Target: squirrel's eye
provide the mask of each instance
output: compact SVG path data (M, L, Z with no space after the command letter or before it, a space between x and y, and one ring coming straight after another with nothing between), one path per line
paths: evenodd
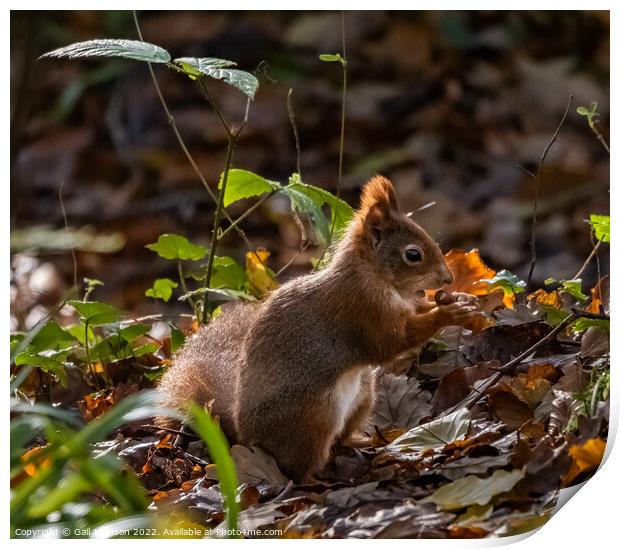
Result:
M419 248L412 246L405 248L403 253L403 257L405 262L410 265L414 265L420 263L422 260L422 253Z

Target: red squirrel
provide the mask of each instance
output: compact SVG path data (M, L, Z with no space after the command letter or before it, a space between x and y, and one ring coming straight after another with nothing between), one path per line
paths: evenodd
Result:
M220 425L230 442L259 447L273 456L284 473L297 482L308 481L327 464L333 443L354 442L372 410L374 394L373 366L389 362L405 351L423 343L445 326L463 324L479 312L475 297L460 293L438 305L426 299L424 290L435 289L452 282L453 276L436 242L417 224L399 210L393 186L389 180L376 175L364 186L360 205L341 239L334 247L331 260L324 269L290 280L274 291L264 301L254 304L240 303L227 310L190 338L162 379L159 387L164 405L181 408L191 399L202 405L212 403L212 413L220 417ZM161 417L158 424L165 426L167 421Z

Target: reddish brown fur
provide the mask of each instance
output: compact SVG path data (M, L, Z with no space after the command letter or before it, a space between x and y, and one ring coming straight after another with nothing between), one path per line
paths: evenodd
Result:
M352 437L364 427L373 404L374 381L371 366L391 361L404 351L423 342L444 326L464 322L474 314L473 307L462 302L433 308L419 295L422 290L440 287L452 277L437 244L419 227L398 210L393 186L385 177L377 176L369 181L363 191L360 208L333 252L333 259L325 269L289 281L256 305L241 304L225 312L205 327L188 342L162 380L160 387L167 405L180 408L191 399L203 404L213 401L213 412L220 416L222 426L229 439L249 446L256 445L273 455L283 471L296 481L306 480L325 465L334 442ZM402 248L414 243L423 253L423 261L413 266L404 264Z

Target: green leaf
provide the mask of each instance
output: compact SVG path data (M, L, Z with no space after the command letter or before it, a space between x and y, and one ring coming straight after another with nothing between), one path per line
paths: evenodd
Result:
M341 55L342 54L336 53L338 54L320 54L319 57L320 60L326 62L337 62L341 63L342 66L346 65L346 61L345 60Z
M440 487L434 493L420 501L420 503L433 502L443 510L451 510L458 509L472 505L487 505L495 495L509 491L524 477L525 473L520 468L511 471L497 470L488 478L481 478L472 474Z
M170 330L170 345L172 354L176 353L183 345L185 341L185 336L173 323L169 322Z
M170 55L165 49L150 43L135 40L119 39L96 39L87 41L75 43L69 45L43 54L40 58L67 58L74 59L94 57L118 57L154 63L169 63L171 59Z
M309 214L313 222L327 242L335 216L334 234L338 235L343 231L352 217L354 212L349 204L323 189L315 186L303 183L300 178L299 174L294 173L289 179L289 185L284 188L291 199L292 205L294 209L298 207L297 211L304 211L303 208L306 207L305 213ZM325 217L321 208L326 204L330 207L330 219L324 224ZM311 207L306 201L300 198L300 194L310 199L315 204ZM292 204L295 199L295 205Z
M136 323L123 327L121 327L118 334L121 338L128 342L132 342L139 337L146 334L151 331L151 326L147 324L141 323Z
M601 241L606 242L610 242L610 216L604 215L590 214L590 222L595 233L596 238Z
M206 292L214 293L222 296L230 300L234 300L238 299L252 302L257 301L255 297L242 291L224 288L200 288L196 290L188 292L180 297L179 300L183 301L190 297L198 296L202 295Z
M153 342L151 342L137 347L131 350L134 357L138 357L142 356L146 354L153 354L159 349L159 345Z
M316 239L323 245L329 240L330 226L328 221L319 205L301 189L299 185L289 186L284 187L283 191L287 195L291 202L291 207L293 211L299 214L308 214L315 230Z
M146 245L146 248L156 252L162 258L174 260L199 260L204 258L207 252L205 247L191 243L188 239L183 236L175 234L163 234L158 237L158 242Z
M39 354L35 354L24 352L16 356L15 361L15 365L27 365L34 366L44 371L55 375L63 387L67 387L68 381L64 364L52 357Z
M610 320L602 319L596 319L578 318L571 326L574 332L580 333L583 332L589 328L594 327L610 332Z
M505 295L511 296L523 292L526 287L526 283L518 278L518 277L509 271L503 270L496 274L493 278L487 279L482 279L481 282L488 282L490 291L500 288L503 290Z
M228 177L224 199L224 205L225 207L239 200L251 197L258 196L274 191L280 190L283 187L277 182L268 180L252 172L240 169L231 169L228 174ZM218 188L222 188L223 172L220 176Z
M470 422L470 413L465 407L441 418L436 419L428 423L417 426L406 433L402 435L386 446L386 450L391 451L421 451L429 449L437 449L464 438L468 431Z
M75 337L61 328L57 323L52 321L45 323L28 345L27 347L29 354L36 354L47 350L60 348L76 341Z
M207 446L210 454L215 462L216 466L216 472L224 499L227 513L226 522L226 528L230 531L236 530L239 507L236 496L238 481L234 462L231 456L228 444L219 426L203 408L192 402L188 408L192 418L192 427L200 436Z
M194 58L186 57L175 59L173 62L176 67L193 79L205 76L222 81L238 89L250 98L253 99L260 83L255 76L245 71L229 68L236 65L234 62L216 58Z
M173 289L178 287L178 284L170 279L166 278L161 279L156 279L154 283L152 288L145 291L145 296L150 297L157 299L161 299L165 302L168 302L172 294Z
M582 279L574 279L570 280L562 280L562 290L563 290L579 301L584 301L588 296L583 293L582 288Z
M114 307L106 303L94 301L86 302L88 301L70 300L67 303L76 309L85 320L87 320L90 325L98 325L116 322L122 318L122 313Z
M240 291L247 281L247 275L244 268L229 257L216 257L214 261L210 287L213 288L228 288Z

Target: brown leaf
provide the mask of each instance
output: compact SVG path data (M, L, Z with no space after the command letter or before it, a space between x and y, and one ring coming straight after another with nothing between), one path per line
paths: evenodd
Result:
M280 471L274 458L259 448L253 446L251 449L241 445L234 445L231 449L231 454L235 462L238 477L240 482L244 482L253 485L262 485L264 484L285 486L289 480Z
M506 424L509 429L514 430L518 429L526 422L533 418L533 414L529 405L519 396L513 392L511 388L506 386L505 383L500 383L491 389L489 393L489 406L494 415Z
M488 377L495 374L494 370L490 369L491 366L496 367L500 366L500 362L495 360L485 363L481 363L474 366L459 368L449 373L442 378L436 391L431 401L434 414L438 414L456 404L469 394L474 382Z
M399 427L407 429L418 425L420 421L431 414L432 408L430 401L431 397L430 393L421 389L418 380L414 378L408 378L404 375L398 376L391 374L383 374L377 379L375 405L370 421L370 425L375 426L382 432L390 428Z

